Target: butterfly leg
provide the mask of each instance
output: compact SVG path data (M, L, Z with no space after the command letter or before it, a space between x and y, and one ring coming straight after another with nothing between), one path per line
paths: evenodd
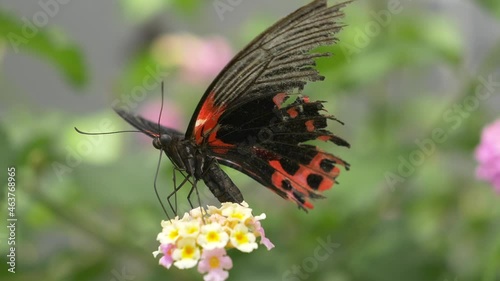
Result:
M174 190L167 196L167 201L171 209L174 213L174 215L177 215L177 191L179 190L188 182L192 183L190 180L189 176L184 175L183 171L177 168L174 168L173 173ZM177 186L176 177L176 173L177 171L181 173L181 174L184 178L182 182L178 185ZM174 201L175 209L171 202L171 197L174 196Z
M171 219L169 215L168 214L159 194L157 186L157 182L159 170L161 163L162 154L160 151L158 163L155 175L154 182L154 189L157 199L158 199L163 210L169 221Z
M199 192L197 186L197 180L195 180L188 194L187 198L190 205L191 209L194 209L195 208L191 200L191 196L194 190L196 193L196 195L198 199L198 205L200 208L201 211L201 200Z

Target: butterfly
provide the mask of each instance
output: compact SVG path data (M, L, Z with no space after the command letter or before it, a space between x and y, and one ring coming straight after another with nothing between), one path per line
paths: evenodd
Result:
M223 165L240 171L285 199L295 202L302 210L313 209L312 199L323 198L322 192L334 186L341 167L349 169L349 164L340 158L306 142L315 140L326 141L340 146L349 147L349 143L326 129L328 119L344 124L331 115L324 115L324 101L313 101L301 93L307 83L325 79L315 68L315 59L331 55L324 52L312 52L316 47L334 45L338 39L334 36L344 27L336 20L344 16L342 10L348 2L328 6L327 0L315 0L282 19L255 38L228 63L209 86L198 104L185 133L165 127L122 109L115 109L119 116L136 128L152 138L154 147L163 151L175 166L194 186L201 179L220 202L243 202L243 196L238 188L219 165Z

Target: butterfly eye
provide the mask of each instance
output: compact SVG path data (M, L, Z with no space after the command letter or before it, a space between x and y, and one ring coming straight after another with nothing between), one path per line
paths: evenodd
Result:
M169 145L172 140L172 137L170 135L166 134L161 134L163 135L160 135L159 141L161 144L161 145L165 146Z
M153 139L153 146L157 149L161 149L164 147L168 146L172 140L172 138L170 135L166 134L163 134Z
M157 149L161 149L162 147L161 141L160 138L156 137L158 138L154 138L152 142L153 146Z

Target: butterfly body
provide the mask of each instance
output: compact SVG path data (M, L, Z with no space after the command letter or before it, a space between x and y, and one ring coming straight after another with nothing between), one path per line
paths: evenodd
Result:
M195 183L201 179L221 202L242 202L243 198L239 190L219 165L220 164L239 170L285 199L295 202L302 209L313 209L310 199L323 198L322 192L332 187L340 171L339 167L349 168L350 164L308 142L316 140L330 142L340 146L348 147L349 143L327 130L327 120L338 120L332 116L324 114L324 101L313 101L301 93L306 83L324 80L315 68L315 58L330 56L323 52L310 52L317 47L335 44L337 39L333 36L343 27L335 20L344 14L340 11L348 2L329 6L326 0L315 0L286 17L261 34L233 58L209 86L198 105L185 134L152 122L121 109L115 109L119 115L136 128L153 138L153 146L165 152L176 168L184 172Z
M184 135L176 130L164 127L154 123L139 116L131 114L124 110L118 109L114 110L130 124L153 138L153 145L155 148L163 151L178 170L185 173L188 177L192 177L196 181L203 180L209 189L220 202L231 202L240 203L244 200L240 191L218 164L215 158L206 154L203 149L200 149L193 139L185 139Z

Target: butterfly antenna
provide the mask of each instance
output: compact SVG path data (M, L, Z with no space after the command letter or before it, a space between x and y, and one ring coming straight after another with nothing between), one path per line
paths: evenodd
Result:
M79 129L75 127L74 126L75 132L76 130L79 134L86 135L108 135L122 133L138 133L142 132L138 130L124 130L120 131L104 132L88 132L82 131Z
M164 81L162 81L161 86L161 106L158 119L158 124L157 122L158 127L158 131L161 132L161 130L160 123L163 110L164 100Z
M162 152L160 149L160 153L156 171L154 181L154 190L158 200L159 200L161 206L169 221L170 220L171 220L170 216L168 214L159 194L157 187L157 179L159 172L160 165L161 165Z
M159 194L156 183L159 170L161 163L162 154L162 150L160 150L160 154L154 181L154 187L155 193L159 201L164 212L169 220L170 220L170 216L168 214ZM158 118L157 124L158 128L158 132L161 132L161 127L160 123L162 115L163 110L164 96L164 81L162 81L161 86L161 106Z

